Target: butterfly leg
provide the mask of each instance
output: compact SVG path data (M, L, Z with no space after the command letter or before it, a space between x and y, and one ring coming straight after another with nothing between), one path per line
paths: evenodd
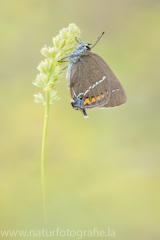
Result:
M80 109L80 110L83 114L85 118L89 118L88 115L87 115L85 110L84 109Z
M61 59L62 60L63 60L71 56L67 56Z
M69 67L67 65L66 67L61 70L64 70Z

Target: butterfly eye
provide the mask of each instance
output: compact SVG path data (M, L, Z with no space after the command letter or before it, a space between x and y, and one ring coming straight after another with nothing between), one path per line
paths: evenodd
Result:
M90 50L90 47L88 46L85 47L89 50Z

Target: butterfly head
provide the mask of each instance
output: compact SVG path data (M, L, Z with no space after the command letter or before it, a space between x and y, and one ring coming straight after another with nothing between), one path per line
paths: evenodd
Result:
M92 49L88 46L92 44L81 44L77 46L76 49L76 50L80 51L84 51Z
M92 44L84 44L82 43L76 47L76 51L75 49L68 58L70 60L68 61L72 63L74 62L78 62L76 61L80 60L81 56L84 55L86 51L92 49L88 46Z
M83 114L85 118L88 118L88 116L82 106L82 98L76 97L76 99L71 100L71 104L74 109L76 110L80 110Z
M78 62L76 61L80 60L81 56L84 55L87 50L90 51L97 43L100 39L104 33L105 32L103 32L100 37L98 37L94 45L90 44L84 44L82 40L80 39L79 38L79 42L77 38L75 38L76 40L79 44L76 48L77 49L73 51L69 57L69 62L71 63ZM88 46L91 45L92 45L92 47Z

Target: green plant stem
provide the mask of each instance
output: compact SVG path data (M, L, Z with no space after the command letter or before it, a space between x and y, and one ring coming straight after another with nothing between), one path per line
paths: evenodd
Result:
M44 221L45 227L47 223L47 219L46 204L46 198L45 181L45 170L46 154L46 147L47 133L48 127L49 111L49 91L46 91L46 100L45 111L44 126L43 133L42 148L41 165L41 170L42 186L43 202L43 209L44 217Z

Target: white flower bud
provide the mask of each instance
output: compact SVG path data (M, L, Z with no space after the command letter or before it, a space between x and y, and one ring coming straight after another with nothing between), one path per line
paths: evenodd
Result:
M57 65L54 69L53 75L55 75L53 76L57 78L61 73L62 75L62 69Z
M73 43L76 43L75 35L73 35L71 34L67 40L67 44L65 45L69 44L73 46Z
M54 84L51 80L50 80L44 90L45 91L47 91L53 88Z
M59 51L55 58L56 63L57 62L61 60L64 56L63 52L61 51Z
M50 60L49 59L45 59L45 61L42 61L41 66L42 64L42 67L46 73L47 72L50 70Z
M63 48L65 45L66 40L62 39L61 39L59 43L59 49Z
M73 46L71 44L67 44L62 48L63 52L71 50L73 50Z
M66 28L62 28L64 29L60 30L60 38L63 39L67 39L68 37L68 29Z
M50 58L54 58L57 53L57 50L53 47L54 48L44 46L41 50L41 52L45 57Z
M48 74L50 73L48 72L51 72L53 65L53 60L49 59L45 59L45 61L42 61L37 68L40 72L47 75Z
M70 34L75 34L75 33L80 31L80 30L74 23L70 23L72 24L69 24L69 28L68 29Z
M41 93L37 94L35 94L34 97L34 101L37 103L41 103L45 104L43 97Z
M33 83L34 85L39 87L44 88L45 86L45 75L41 73L37 75L36 79Z
M61 40L59 35L58 35L54 38L53 39L53 43L56 48L60 47L59 46L60 40Z
M56 101L60 99L58 96L57 91L53 90L52 90L50 94L50 104L53 104L55 100Z

